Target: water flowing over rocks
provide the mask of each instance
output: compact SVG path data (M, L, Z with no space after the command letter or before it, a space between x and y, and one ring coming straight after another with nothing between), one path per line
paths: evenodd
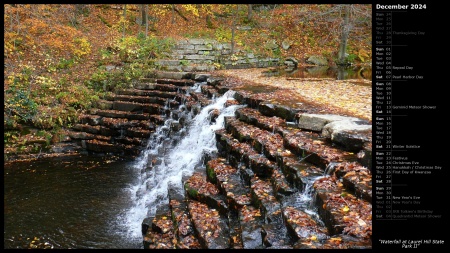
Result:
M143 247L147 249L285 249L316 248L371 248L372 228L372 174L366 164L371 161L371 125L357 118L309 113L302 105L292 107L269 103L244 92L232 90L225 80L205 74L162 72L153 80L141 80L132 89L124 90L100 103L99 107L82 116L70 136L91 152L109 152L138 157L135 168L141 171L141 177L136 185L130 188L136 205L129 213L129 222L143 237Z

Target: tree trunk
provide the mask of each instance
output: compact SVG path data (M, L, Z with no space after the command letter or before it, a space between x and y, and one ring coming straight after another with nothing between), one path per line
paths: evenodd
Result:
M125 25L126 15L126 11L127 5L125 4L124 3L123 16L124 21L123 26L123 39L125 36L125 29L126 23Z
M235 14L233 19L232 28L231 46L231 54L234 54L234 50L235 40L234 42L235 37L236 21L238 14L239 6L237 3Z
M173 5L172 4L173 11L174 9L176 13L186 21L190 21L189 20L185 15L184 17L184 14Z
M250 22L252 19L253 14L252 9L252 4L249 4L247 5L248 9L247 21Z
M341 65L345 65L346 63L346 56L345 56L350 27L349 28L350 10L350 5L344 5L344 21L342 27L341 38L338 56L338 64Z
M144 26L147 19L147 14L145 6L146 6L145 4L141 4L140 6L141 14L141 26Z
M176 23L175 22L175 15L174 14L175 8L174 4L171 5L172 9L172 24Z
M146 5L146 11L145 9L146 13L145 18L146 18L145 21L146 26L146 30L145 35L147 39L148 35L148 5Z
M76 8L77 15L78 14L82 14L87 6L85 5L87 4L75 4Z

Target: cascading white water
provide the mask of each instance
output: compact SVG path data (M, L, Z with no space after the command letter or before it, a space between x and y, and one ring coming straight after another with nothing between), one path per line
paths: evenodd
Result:
M201 161L202 155L205 151L210 152L217 150L215 136L215 131L224 128L224 116L233 116L236 109L243 106L233 105L225 108L225 102L233 96L234 92L230 90L222 96L218 98L211 104L203 108L199 114L192 118L192 113L188 113L185 122L186 133L182 139L171 149L164 152L164 142L169 140L165 132L170 126L172 120L167 120L164 126L158 127L157 131L153 134L148 143L147 149L136 162L134 169L139 170L141 176L137 183L129 188L134 204L126 215L126 223L130 237L142 237L141 230L141 224L144 218L154 215L159 205L168 205L168 186L173 187L183 194L182 185L182 176L188 176L193 174L195 167ZM210 122L209 117L210 112L215 109L219 109L220 114L213 124ZM148 167L149 158L156 156L161 160L161 164L152 166L150 170ZM201 89L199 84L195 89Z
M320 179L325 177L329 177L332 172L337 164L337 163L332 162L328 164L328 165L325 169L323 175L312 178L307 182L304 188L302 193L297 200L297 202L301 205L305 206L307 207L303 210L311 216L316 218L316 220L320 220L319 216L317 212L317 208L314 203L313 196L313 189L312 187L315 182Z

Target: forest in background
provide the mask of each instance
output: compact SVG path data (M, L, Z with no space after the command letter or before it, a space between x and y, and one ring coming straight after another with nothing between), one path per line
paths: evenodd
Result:
M186 38L207 38L230 43L241 49L280 59L292 56L302 62L311 55L322 55L333 63L337 62L344 27L348 27L348 42L345 47L345 61L354 64L367 64L371 62L372 28L372 5L280 5L189 4L91 5L79 4L75 5L11 4L4 4L4 128L5 158L10 154L25 152L39 152L44 148L65 138L65 130L77 122L79 114L95 105L96 101L109 96L118 89L130 87L131 81L154 69L156 59L165 57L174 41ZM105 68L110 65L121 67L116 71L109 71ZM279 45L289 44L289 48L266 46L275 43Z

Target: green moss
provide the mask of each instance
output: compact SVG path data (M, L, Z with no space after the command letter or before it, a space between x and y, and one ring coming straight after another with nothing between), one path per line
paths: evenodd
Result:
M197 198L198 195L198 191L197 190L190 187L189 188L189 183L186 183L185 185L185 189L189 196L191 196L193 198Z
M213 183L217 183L216 173L214 172L214 168L210 167L212 166L207 165L207 175L209 180Z

